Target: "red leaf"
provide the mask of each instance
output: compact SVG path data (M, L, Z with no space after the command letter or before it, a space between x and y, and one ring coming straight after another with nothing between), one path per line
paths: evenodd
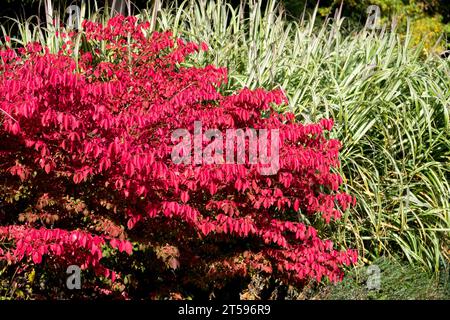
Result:
M50 173L51 169L51 168L50 164L46 164L44 168L44 169L47 174Z
M298 198L296 199L295 199L294 203L294 207L293 207L295 212L298 212L299 211L300 203Z
M187 203L189 200L189 195L187 191L182 191L181 194L181 198L182 202Z
M35 251L32 255L32 259L35 264L40 264L42 261L42 256L38 253L40 252Z

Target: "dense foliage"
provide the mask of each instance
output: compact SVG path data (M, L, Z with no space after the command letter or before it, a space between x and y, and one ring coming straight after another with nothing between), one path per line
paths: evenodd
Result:
M356 199L338 190L343 180L334 170L339 166L338 151L341 146L338 140L326 138L333 125L333 120L322 119L319 124L304 125L296 121L292 113L277 113L273 106L288 103L281 90L244 89L229 95L220 94L220 87L227 82L227 70L213 66L193 67L183 65L187 56L206 49L207 45L176 39L168 32L147 32L150 23L138 23L135 17L119 16L108 21L107 26L85 20L83 34L59 34L63 42L62 50L55 55L35 42L17 50L7 48L1 49L0 82L0 108L2 124L0 128L0 256L3 261L19 267L20 274L40 265L42 272L63 272L71 263L96 274L91 283L96 294L111 294L116 289L126 297L156 295L168 296L177 291L183 295L220 289L237 279L246 279L253 272L261 272L276 280L299 285L310 279L334 281L342 280L342 268L357 261L356 251L337 251L330 240L321 240L320 233L332 220L339 219L342 211L353 205ZM186 163L176 164L171 159L174 143L170 133L181 128L193 132L194 121L201 121L205 127L224 131L230 128L279 130L279 171L271 175L263 175L264 164L241 163ZM79 50L76 60L72 56L73 50ZM148 285L160 281L160 286ZM77 36L80 42L71 42Z
M412 33L412 43L416 45L421 41L425 40L425 47L424 52L434 52L449 49L448 40L450 36L450 7L446 0L338 0L307 1L303 0L276 0L276 3L285 7L289 19L297 19L305 13L309 14L313 12L316 6L320 17L324 18L333 16L335 11L342 6L343 13L348 19L348 23L351 27L349 31L365 24L368 14L367 9L372 5L377 5L380 9L381 24L388 27L394 17L402 33L406 35L409 22ZM127 12L127 3L129 3L131 11L135 13L139 10L145 9L155 2L166 8L173 4L180 7L183 1L179 1L115 0L86 0L85 3L92 8L110 7L114 2L117 7L123 7L123 13ZM44 10L38 10L44 0L28 0L24 1L6 0L6 4L0 8L0 16L14 16L18 15L26 17L40 13L41 19L45 20ZM236 9L242 6L246 7L249 3L261 3L263 7L270 6L271 0L248 1L244 0L227 0L226 2ZM71 4L81 5L82 1L52 0L52 6L62 13ZM203 4L207 1L198 1Z
M410 32L404 38L396 29L368 30L362 27L353 29L351 36L344 30L348 17L337 15L316 29L317 16L305 17L304 21L288 21L284 13L272 2L270 7L252 6L247 20L244 9L235 10L223 5L224 1L216 0L202 6L190 1L184 6L161 11L158 15L158 28L163 29L170 27L179 35L189 39L206 41L212 48L198 59L200 64L215 63L228 67L230 80L226 89L231 92L244 87L283 88L290 105L281 109L295 112L297 118L304 122L316 122L325 117L332 117L336 122L331 135L343 142L340 172L350 193L357 198L357 204L343 220L346 224L338 224L338 230L328 235L350 247L357 246L366 263L383 255L396 256L434 271L441 269L450 262L450 181L450 120L448 107L450 103L450 61L435 55L423 56L422 46L413 46ZM153 17L151 12L143 12L142 16L151 22Z
M322 1L317 13L313 2L301 20L301 11L293 15L276 1L245 1L242 7L237 0L228 5L222 0L208 1L189 0L184 3L149 1L149 9L139 12L139 20L151 24L147 32L172 30L175 36L190 41L208 43L209 49L188 57L180 64L184 67L193 66L201 69L210 64L226 67L228 80L216 87L223 95L233 95L245 88L282 88L290 104L273 105L277 110L294 112L297 120L306 123L319 123L320 119L332 117L335 121L334 129L325 136L339 139L343 145L340 155L341 165L338 169L348 192L355 196L357 205L346 212L340 222L325 226L312 216L300 215L300 221L316 225L321 237L333 240L344 247L357 247L360 254L359 262L370 263L383 255L392 255L430 270L448 273L450 235L450 166L450 138L448 106L450 102L450 63L432 52L440 53L441 47L429 48L441 34L442 24L449 17L436 1L401 1L374 1L381 9L382 29L364 29L367 2L344 1L343 10L333 14L341 2ZM147 296L149 287L159 288L159 293L166 297L176 287L183 293L222 295L249 286L240 297L268 297L266 292L277 278L265 272L250 270L251 281L246 277L227 279L221 291L216 283L199 290L199 284L208 282L198 270L190 274L198 279L180 283L179 279L187 279L178 247L170 244L174 242L169 235L165 244L146 245L134 240L142 219L130 230L126 230L127 219L115 220L117 238L133 240L133 254L128 256L129 245L121 241L121 253L109 246L110 239L99 240L102 251L101 265L123 273L112 288L135 295ZM113 60L107 41L87 42L83 33L69 34L74 44L70 49L60 34L66 32L64 9L55 5L63 2L55 1L54 25L49 25L35 17L19 22L2 24L3 34L12 36L0 38L0 44L16 49L36 40L51 53L62 51L80 63L84 52L92 52L96 62ZM21 297L25 294L60 296L67 276L61 268L54 270L45 253L41 264L0 264L0 296ZM17 214L23 223L34 190L28 185L7 196L13 203L0 202L0 219L6 217L8 225ZM222 257L229 257L236 246L248 248L248 244L224 242L213 232L199 242L207 246L200 257L217 258L219 241ZM68 208L76 208L81 227L89 226L94 234L101 235L102 226L84 217L86 205L76 194L69 197ZM96 267L83 270L83 295L91 284L93 289L101 282L109 287L111 279L95 276ZM96 11L88 5L83 17L92 21L108 21L109 10ZM59 215L49 214L40 218L33 216L30 221L45 223L52 228L52 219ZM66 219L54 222L55 227L75 231L76 226ZM112 208L105 196L101 198L102 205L108 210ZM71 245L63 245L64 256L70 255ZM415 31L418 25L426 33L424 38ZM406 18L411 18L412 28L406 29ZM397 16L397 27L391 21L391 14ZM276 285L274 292L282 293L284 289ZM60 237L62 242L70 236L70 232ZM336 287L345 291L346 285Z

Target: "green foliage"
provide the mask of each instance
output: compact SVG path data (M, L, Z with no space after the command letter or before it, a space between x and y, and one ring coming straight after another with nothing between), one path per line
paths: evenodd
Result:
M406 1L398 0L365 0L357 1L353 0L343 1L343 14L349 18L354 23L365 24L367 17L367 8L371 5L375 5L380 8L381 20L381 24L388 27L395 17L399 32L406 35L408 27L411 27L412 45L416 45L425 38L424 52L442 52L448 45L446 41L450 35L450 8L446 1L432 0L410 0ZM317 3L309 1L285 0L284 2L287 9L292 15L297 16L306 8L311 11ZM331 0L327 1L320 1L318 11L319 15L323 17L334 14L335 10L339 8L342 1L338 0Z
M394 260L382 257L372 263L378 267L380 271L379 277L380 285L379 289L367 285L369 278L375 275L366 267L355 268L352 272L349 273L342 283L324 288L315 298L334 300L426 300L433 300L450 299L450 284L447 271L447 275L443 270L440 276L431 275L416 267L399 263Z

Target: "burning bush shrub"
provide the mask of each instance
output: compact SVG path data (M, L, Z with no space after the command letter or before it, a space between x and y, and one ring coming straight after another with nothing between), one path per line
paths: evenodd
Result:
M188 67L183 63L188 56L208 46L172 38L171 32L147 34L148 24L139 24L135 17L109 19L107 26L85 21L81 33L60 36L66 43L63 50L55 55L34 43L15 51L6 47L1 51L0 78L0 180L0 258L10 264L22 266L22 273L36 266L48 270L63 270L74 264L93 274L89 284L98 296L121 292L123 297L150 296L156 297L181 292L185 295L222 288L236 279L245 279L251 272L259 272L278 280L298 285L310 279L336 281L342 278L342 267L356 261L356 251L337 251L330 240L321 240L318 231L354 203L354 198L338 190L343 180L332 170L338 166L339 141L326 138L325 131L331 130L334 121L325 118L318 124L300 124L291 113L279 114L273 107L287 102L281 90L243 90L227 96L220 92L220 86L227 81L227 70L210 65L203 68ZM239 154L239 145L227 145L229 150L245 161L227 161L217 152L211 152L211 145L219 146L220 139L214 139L198 132L195 122L220 132L238 128L246 133L264 130L277 146L277 170L266 174L267 164L251 162L252 138L241 140L250 156ZM194 146L188 144L178 150L181 157L194 150L194 161L172 161L177 140L173 134L179 128L193 136ZM79 47L69 40L79 38L82 50L74 58L72 54ZM206 161L207 150L215 161ZM273 149L265 156L274 156Z

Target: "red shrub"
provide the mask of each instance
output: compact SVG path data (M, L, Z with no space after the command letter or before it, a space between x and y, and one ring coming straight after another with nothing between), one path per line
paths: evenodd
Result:
M158 267L159 277L167 277L165 285L207 287L216 279L229 279L256 270L296 283L312 278L336 281L342 277L341 267L356 261L355 251L335 251L330 241L321 240L313 226L306 224L304 216L314 223L340 218L340 209L346 209L355 199L338 191L343 179L330 170L338 165L339 141L324 137L324 130L332 129L332 119L306 125L296 122L292 114L280 114L274 111L273 104L287 103L282 91L244 90L228 96L220 94L219 87L228 80L226 69L210 66L202 68L187 67L182 64L187 56L200 50L206 50L206 46L174 39L169 32L144 36L146 25L138 24L135 18L116 17L105 26L85 21L82 48L78 62L71 56L75 46L63 35L67 45L58 55L48 53L37 44L31 44L17 52L7 49L1 50L0 79L0 178L2 182L0 193L4 214L0 216L0 258L14 263L52 261L63 268L76 263L108 277L113 269L123 275L133 273L130 262L119 262L106 267L100 259L107 246L132 254L130 241L135 243L135 251L129 259L140 259L139 252L149 250L155 254L152 258L167 263ZM280 168L275 175L261 175L262 165L242 164L175 164L171 159L171 132L182 127L193 132L194 121L201 121L204 127L225 130L231 128L278 129L280 138ZM164 268L177 269L173 283ZM97 50L101 43L106 45L105 51Z

